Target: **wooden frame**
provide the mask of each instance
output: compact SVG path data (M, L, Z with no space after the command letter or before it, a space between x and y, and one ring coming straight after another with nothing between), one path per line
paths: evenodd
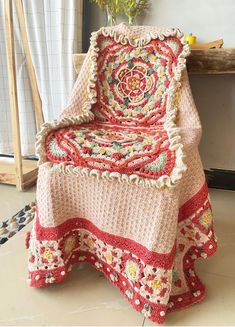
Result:
M15 63L14 40L12 8L12 0L4 0L5 27L6 33L6 43L7 63L9 87L10 99L10 104L13 142L14 158L0 157L0 183L16 185L18 190L23 190L32 185L35 184L37 177L37 161L24 159L21 152L20 129L17 91L16 74ZM38 128L43 122L43 118L40 95L39 95L35 73L30 53L27 36L22 4L22 0L16 0L16 7L22 39L24 51L25 51L27 67L31 86Z
M37 122L37 124L38 130L43 123L44 123L44 119L42 109L41 99L39 93L36 77L35 71L34 69L29 47L25 22L24 15L22 0L15 0L16 8L19 24L19 26L21 34L23 46L25 54L29 78L32 92L32 96L35 110L35 114Z

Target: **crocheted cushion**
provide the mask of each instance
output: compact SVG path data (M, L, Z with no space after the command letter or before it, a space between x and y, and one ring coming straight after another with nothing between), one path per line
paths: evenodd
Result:
M186 169L183 159L183 147L177 124L177 113L180 102L180 84L182 72L185 68L185 58L188 54L188 46L182 45L182 34L176 30L166 30L161 33L158 29L144 33L116 33L111 29L103 28L91 36L91 46L75 87L70 103L60 121L49 124L45 124L37 139L37 151L40 160L39 165L49 161L55 164L52 169L57 169L66 174L79 174L92 175L108 179L117 178L121 182L133 183L146 186L162 188L166 186L171 187L181 180L183 173ZM83 74L88 82L81 83Z
M125 45L115 42L114 38L99 35L97 42L100 50L98 61L97 98L97 106L94 112L97 118L101 121L107 121L117 124L140 125L144 126L155 125L162 125L165 121L168 93L174 73L174 68L178 61L178 57L182 50L182 44L179 38L175 37L169 37L164 40L154 39L145 46L139 46L135 47L129 44Z
M128 175L135 174L141 177L155 179L165 174L170 175L175 165L175 151L169 150L169 142L167 134L162 128L155 129L139 128L132 129L115 126L110 126L93 123L89 123L80 125L64 128L51 132L46 139L47 160L56 164L63 162L67 165L71 165L82 168L97 169L101 171L107 171L116 172Z

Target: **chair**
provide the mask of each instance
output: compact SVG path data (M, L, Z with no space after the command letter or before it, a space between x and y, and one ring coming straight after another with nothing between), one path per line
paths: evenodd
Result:
M37 137L37 150L39 157L39 172L37 190L37 210L33 228L27 239L29 250L29 282L32 287L40 287L64 280L73 265L83 261L88 262L104 273L107 277L128 299L134 308L155 322L162 323L167 312L186 307L203 299L205 295L205 288L195 273L194 264L195 259L213 254L217 246L214 236L211 209L206 182L197 147L200 139L201 127L192 96L185 67L186 57L189 53L188 45L183 44L181 31L174 29L162 29L148 26L130 27L124 24L113 27L105 27L92 34L91 45L71 95L70 102L56 121L44 124Z

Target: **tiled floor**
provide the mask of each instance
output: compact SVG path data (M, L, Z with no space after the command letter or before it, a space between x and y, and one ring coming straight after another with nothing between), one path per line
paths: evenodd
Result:
M22 192L17 191L16 187L15 186L0 184L0 222L4 221L12 216L19 211L27 204L35 200L35 186L30 189L26 191Z
M0 290L1 297L0 310L0 325L19 325L23 326L34 325L136 325L153 325L150 321L146 320L139 314L135 312L115 287L110 284L100 273L86 265L74 268L66 282L56 285L52 285L43 289L33 289L28 287L25 280L27 272L27 255L24 245L24 234L32 226L27 226L0 248L0 279L1 283ZM208 292L207 298L202 302L188 309L168 315L165 325L204 325L213 326L223 325L230 326L235 325L235 223L234 215L235 209L235 193L226 191L210 190L214 210L219 246L218 253L212 258L198 262L198 270L203 280L207 286ZM6 218L13 214L34 198L34 190L24 193L19 193L12 187L0 186L0 216Z

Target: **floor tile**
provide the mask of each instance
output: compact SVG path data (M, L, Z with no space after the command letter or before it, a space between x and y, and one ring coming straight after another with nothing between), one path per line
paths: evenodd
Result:
M220 276L208 273L201 273L200 276L207 287L207 297L201 302L181 311L177 311L172 313L168 315L166 321L164 325L167 326L235 326L235 303L234 299L235 289L235 278ZM153 326L154 324L146 318L144 326Z
M235 250L235 192L219 190L215 190L210 189L210 193L212 202L212 206L214 215L215 227L215 231L218 238L218 249L216 254L212 257L205 260L197 260L197 266L199 271L204 271L209 273L213 273L225 276L235 277L235 260L234 256Z
M0 270L1 290L0 325L19 325L23 326L36 325L132 325L141 326L143 322L143 316L135 311L126 300L112 284L96 270L88 265L76 266L71 272L67 281L41 289L30 288L26 283L27 265L26 267L27 254L24 248L24 240L25 232L32 226L28 226L5 244L0 250L0 266L5 268Z
M35 200L35 187L33 187L23 192L18 191L15 186L11 185L0 184L0 222L4 221L8 219L23 208L25 205Z

